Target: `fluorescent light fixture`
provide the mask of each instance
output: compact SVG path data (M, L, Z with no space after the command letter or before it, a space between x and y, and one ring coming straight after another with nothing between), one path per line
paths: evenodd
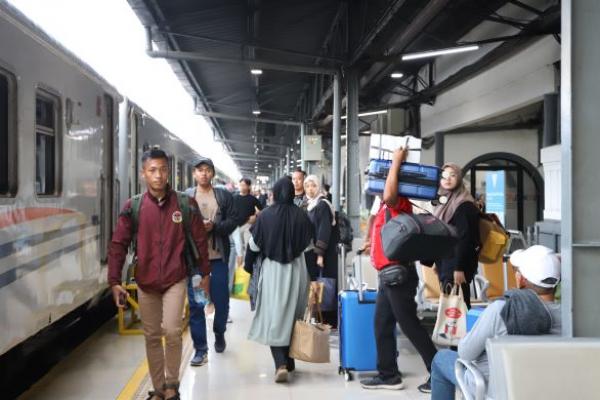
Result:
M250 71L252 75L261 75L263 72L263 70L259 69L251 69L251 71Z
M399 72L394 72L390 74L390 77L394 79L398 79L403 77L404 75L403 73Z
M405 61L419 59L423 58L436 57L436 56L453 54L465 52L474 51L479 49L479 45L471 45L467 46L463 46L445 49L427 51L415 53L406 54L402 56L402 60Z
M359 112L358 117L370 116L375 115L382 114L386 114L387 112L387 110L379 110L377 111L366 112L360 113ZM340 118L342 119L346 119L347 117L347 115L345 115Z
M259 110L254 110L253 109L252 114L257 116L261 114L261 111Z

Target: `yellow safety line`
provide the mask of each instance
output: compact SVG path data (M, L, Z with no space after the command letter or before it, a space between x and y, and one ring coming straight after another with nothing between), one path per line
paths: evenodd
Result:
M138 367L124 388L119 395L116 400L131 400L137 392L144 379L148 373L148 363L146 358Z

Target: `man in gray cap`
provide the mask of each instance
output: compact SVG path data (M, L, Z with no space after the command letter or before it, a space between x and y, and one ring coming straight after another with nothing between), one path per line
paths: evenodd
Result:
M208 249L211 268L210 291L210 296L215 308L213 331L215 335L215 349L216 353L221 353L226 349L225 333L227 320L229 312L228 265L230 246L229 236L240 223L234 210L232 195L226 189L213 187L212 180L215 175L215 169L212 160L201 156L194 163L193 175L197 185L186 190L186 194L196 200L202 215L205 229L208 235ZM188 297L190 308L190 329L196 352L191 361L191 366L200 366L208 363L207 355L208 349L204 306L195 302L191 282L188 285Z

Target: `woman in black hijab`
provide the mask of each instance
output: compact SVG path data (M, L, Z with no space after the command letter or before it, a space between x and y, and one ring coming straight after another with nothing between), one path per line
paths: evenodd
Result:
M273 188L274 204L260 213L252 229L245 260L245 268L250 271L258 255L263 259L256 303L256 313L249 334L249 339L270 346L276 369L275 381L279 383L287 381L289 372L295 369L294 360L289 357L289 348L294 322L303 316L307 303L309 281L304 254L311 244L313 236L313 227L305 212L293 204L294 188L290 179L286 177L276 182Z

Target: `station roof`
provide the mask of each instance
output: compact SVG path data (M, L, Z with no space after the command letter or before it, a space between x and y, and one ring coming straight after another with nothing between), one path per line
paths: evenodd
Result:
M435 101L435 96L513 53L543 34L558 34L560 30L560 7L557 2L548 0L364 0L128 0L144 25L151 27L151 36L156 45L154 49L167 57L186 88L197 100L197 110L212 119L216 137L224 141L242 173L267 172L285 156L285 148L292 146L297 149L298 121L306 122L327 141L331 127L332 72L356 68L360 77L360 108L365 109L411 106ZM465 35L470 35L469 42L485 45L490 38L493 45L472 62L440 80L430 59L402 62L402 54L454 47L464 43ZM509 27L513 34L501 37L489 34L495 32L491 25ZM405 75L400 79L391 78L391 72L400 71ZM252 68L263 70L261 75L252 75ZM473 34L479 26L481 35ZM261 122L276 120L277 124Z

